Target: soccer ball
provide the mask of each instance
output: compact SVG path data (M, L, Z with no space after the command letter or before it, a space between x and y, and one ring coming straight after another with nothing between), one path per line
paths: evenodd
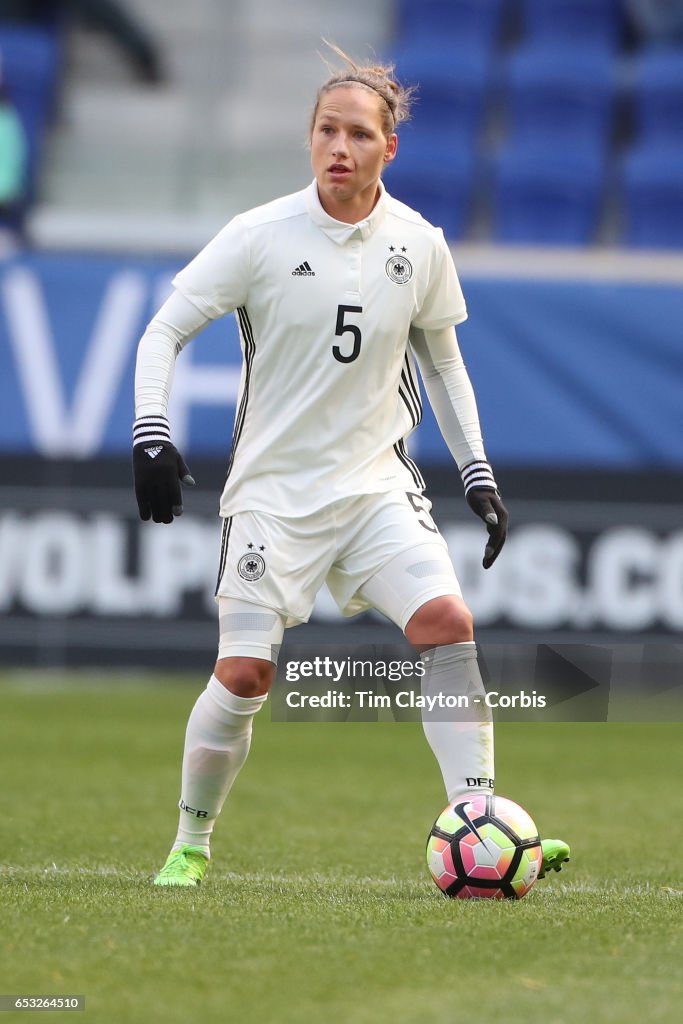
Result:
M541 843L536 826L527 812L511 800L489 794L479 794L468 800L455 800L448 805L435 821L427 840L427 863L433 879L445 896L452 898L520 899L530 890L537 878L542 864Z

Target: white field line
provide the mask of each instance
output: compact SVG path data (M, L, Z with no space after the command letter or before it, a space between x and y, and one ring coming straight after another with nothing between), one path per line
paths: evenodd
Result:
M209 880L249 884L264 884L300 887L328 886L333 889L347 888L380 889L412 888L422 885L419 881L411 879L355 877L342 879L319 874L301 875L287 875L256 873L212 872ZM125 881L149 881L155 872L132 871L111 866L84 868L62 867L54 864L49 867L10 865L0 865L0 881L4 878L63 878L68 879L91 878L110 878ZM541 882L535 891L553 895L571 896L576 895L664 896L683 897L683 890L670 887L644 884L636 885L622 885L614 878L599 884L580 882L554 883L547 887Z

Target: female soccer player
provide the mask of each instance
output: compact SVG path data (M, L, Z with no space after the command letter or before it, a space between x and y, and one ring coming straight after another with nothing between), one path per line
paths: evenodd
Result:
M467 317L464 299L443 232L385 192L380 173L397 156L397 126L407 117L410 95L394 78L390 67L357 65L338 50L346 65L320 87L309 128L313 182L305 189L235 217L174 279L174 292L148 326L138 349L133 457L136 492L141 519L169 523L182 512L181 483L194 483L172 440L166 411L176 354L212 320L236 311L244 359L231 454L220 508L223 524L217 592L221 638L214 673L192 710L186 730L178 834L155 884L165 886L198 885L207 869L212 828L249 750L253 720L271 688L284 629L308 620L316 594L325 581L346 616L374 607L397 624L428 663L426 684L431 692L483 694L472 625L445 543L432 519L421 473L406 450L405 439L421 418L421 399L415 376L415 356L444 438L462 474L467 502L488 528L483 567L490 568L504 544L508 518L483 446L473 391L459 351L454 328ZM442 772L449 800L492 790L494 783L492 723L489 717L474 722L424 721L425 732ZM567 859L567 844L545 840L543 871Z

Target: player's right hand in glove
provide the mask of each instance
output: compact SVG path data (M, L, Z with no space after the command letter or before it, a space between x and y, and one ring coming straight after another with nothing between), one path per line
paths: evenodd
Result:
M482 564L485 569L489 569L500 553L507 535L508 514L500 496L490 464L485 461L477 461L465 466L461 472L467 501L472 511L485 522L489 537L485 550Z
M170 440L170 430L168 422L164 417L149 417L138 418L134 423L133 471L135 491L140 516L143 521L151 519L156 523L171 523L174 517L182 515L183 511L181 484L193 486L195 482L184 460Z

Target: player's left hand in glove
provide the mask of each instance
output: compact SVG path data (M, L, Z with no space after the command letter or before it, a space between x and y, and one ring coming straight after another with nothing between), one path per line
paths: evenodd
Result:
M485 461L477 461L465 466L461 472L467 501L472 511L485 522L489 537L485 550L482 564L485 569L490 568L500 552L507 536L508 514L500 496L490 464Z
M134 423L133 471L135 491L140 516L143 521L151 519L156 523L171 523L174 517L182 515L183 510L181 484L193 486L195 482L184 460L170 440L170 430L168 422L164 417L142 417Z

